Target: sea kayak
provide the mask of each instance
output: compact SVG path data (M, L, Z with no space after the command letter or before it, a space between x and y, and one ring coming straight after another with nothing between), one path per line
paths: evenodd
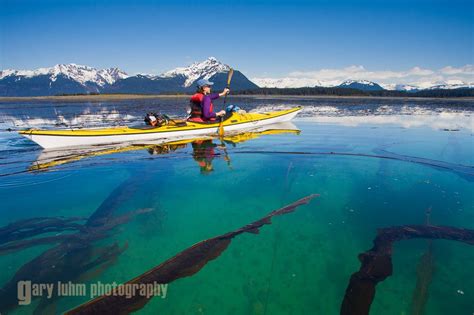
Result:
M18 132L23 136L35 142L45 149L53 149L66 147L85 146L131 142L192 137L207 135L215 135L218 131L220 122L212 123L189 122L183 123L165 125L160 127L153 127L145 126L136 128L132 127L120 127L96 129L79 129L45 130L31 129ZM288 121L295 117L302 107L296 107L291 109L262 113L241 113L235 112L223 121L224 132L234 132L238 131L251 130L265 125Z

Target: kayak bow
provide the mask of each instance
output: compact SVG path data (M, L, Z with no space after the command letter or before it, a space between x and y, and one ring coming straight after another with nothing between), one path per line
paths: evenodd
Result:
M192 137L204 135L214 135L218 132L219 126L219 122L213 123L207 123L187 122L186 126L178 125L167 125L155 128L146 127L140 128L124 127L120 127L97 129L75 129L53 130L39 130L33 129L21 131L18 133L35 142L45 149L50 149L77 146L84 146L141 141L146 140L169 139ZM246 130L249 130L270 124L292 120L303 107L296 107L291 109L264 113L234 113L223 122L226 132Z

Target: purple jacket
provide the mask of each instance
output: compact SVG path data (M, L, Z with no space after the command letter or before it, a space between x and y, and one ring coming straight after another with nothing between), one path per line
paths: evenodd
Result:
M212 100L214 100L220 98L219 93L213 93L208 95L204 95L204 96L201 103L202 113L203 119L208 120L216 117L216 113L213 111L212 104Z

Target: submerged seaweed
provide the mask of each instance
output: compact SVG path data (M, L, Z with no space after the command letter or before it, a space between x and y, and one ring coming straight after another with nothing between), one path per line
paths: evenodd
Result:
M0 290L0 311L5 312L18 305L17 296L17 285L19 281L26 280L35 283L52 283L72 281L84 277L89 273L103 269L111 265L121 253L126 250L127 245L120 246L116 243L98 248L94 245L96 241L107 237L114 228L129 221L135 215L151 211L150 209L142 209L117 216L112 215L126 199L130 198L137 188L137 177L132 177L122 183L115 189L109 195L83 225L78 224L73 222L83 218L35 218L16 222L0 229L0 234L6 243L0 249L4 253L13 250L23 249L34 245L52 243L59 243L58 245L48 250L22 266L15 274ZM53 231L61 231L75 229L76 233L62 235L48 236L40 238L22 239L27 237ZM43 298L34 313L43 314L48 307L54 303L54 299Z
M411 315L424 315L425 307L428 300L428 295L429 287L431 283L434 271L433 241L429 239L428 244L428 248L426 252L421 256L419 263L417 267L417 277L416 286L413 294L411 308ZM426 210L426 220L425 224L430 226L431 207Z
M351 277L341 307L340 315L363 315L368 314L373 300L375 296L375 288L377 284L392 275L393 270L392 261L392 247L394 242L416 238L437 239L443 239L463 242L474 246L474 230L443 226L419 225L406 225L379 229L378 234L374 241L374 246L369 250L359 255L361 266L358 272L354 273Z
M54 232L60 232L68 230L79 230L83 226L75 222L83 220L85 218L77 217L70 218L58 217L54 218L48 217L36 217L38 218L33 218L17 221L6 226L0 229L0 245L8 242L15 241L45 233Z
M128 284L150 284L156 282L162 284L167 284L172 282L177 279L190 276L198 272L210 261L220 256L222 252L226 250L234 237L243 233L253 233L258 234L261 227L267 224L271 224L271 217L286 214L294 211L297 207L310 202L314 197L319 196L314 194L303 198L278 210L273 211L264 217L245 226L238 229L216 237L202 241L188 248L154 268L135 278L125 283ZM65 314L127 314L142 308L150 300L146 296L136 295L130 298L113 293L101 296L74 309ZM121 288L117 288L113 290L118 292Z
M415 289L413 294L411 308L411 315L423 315L428 298L428 293L429 287L431 283L434 271L434 266L433 245L430 239L428 246L428 250L421 256L420 261L417 267L417 280Z

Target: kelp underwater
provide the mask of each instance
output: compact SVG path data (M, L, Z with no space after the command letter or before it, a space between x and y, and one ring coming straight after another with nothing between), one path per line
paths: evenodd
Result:
M92 270L100 267L104 268L126 249L126 243L121 249L117 243L93 251L93 242L106 237L109 231L131 219L132 216L152 211L148 209L139 210L111 219L114 209L126 196L125 192L130 193L129 182L124 182L94 213L83 225L75 223L83 218L34 218L13 223L1 229L2 243L7 243L0 249L3 255L6 250L17 250L41 243L61 243L56 247L52 248L23 266L10 281L1 289L2 299L2 311L6 311L17 303L17 282L21 280L29 280L39 283L75 280ZM369 314L377 283L392 275L392 243L415 238L452 240L474 245L474 230L442 226L431 226L428 221L426 225L407 225L380 229L374 241L374 247L368 251L360 254L361 265L360 270L352 275L341 306L341 314ZM185 250L154 268L127 282L142 284L155 282L168 284L177 279L192 276L212 260L216 259L227 248L234 237L243 233L251 233L258 234L262 225L271 224L272 217L293 212L298 206L309 203L316 195L309 195L238 229L216 237L202 241ZM137 295L132 298L112 294L97 298L66 313L69 314L128 314L142 308L147 302L147 297ZM432 245L430 241L427 251L420 260L417 288L414 293L412 314L422 314L433 267ZM36 239L18 244L19 240L48 232L57 232L66 230L79 230L74 234ZM45 308L55 301L44 299L34 312L40 314L45 313Z
M106 268L112 264L122 252L126 250L127 244L121 246L117 243L105 246L96 246L97 241L107 238L114 228L129 221L133 216L152 211L148 209L143 209L117 216L113 213L125 200L133 195L134 187L140 187L136 177L125 181L112 192L89 218L54 218L40 217L23 220L12 223L0 229L1 240L0 255L6 254L40 244L58 244L22 266L16 273L12 279L0 289L0 306L1 312L6 312L13 307L18 306L17 283L22 280L31 281L35 283L50 283L60 281L76 281L84 277L97 275L100 270ZM54 303L54 299L48 299L44 298L35 310L37 314L47 313L47 307ZM34 238L33 237L53 232L57 235ZM59 232L72 231L75 233L62 234ZM79 224L79 220L85 223Z
M136 197L137 191L144 190L138 195L155 194L155 190L150 184L153 175L144 169L132 167L129 177L118 185L90 216L35 217L16 221L0 228L0 255L10 255L36 246L54 245L22 266L0 290L0 312L7 313L19 308L17 296L17 282L23 280L30 280L35 283L76 282L99 278L101 274L114 265L128 250L128 242L112 240L112 236L120 234L122 226L139 221L145 233L154 233L154 223L167 214L161 209L146 205L124 212L121 206ZM33 162L26 173L54 172L86 160L95 166L104 163L122 163L118 155L129 152L144 150L152 157L163 159L177 159L187 156L192 158L192 168L199 169L200 176L213 174L215 161L222 162L230 171L240 166L234 166L235 161L246 156L269 156L286 165L286 171L282 178L284 193L297 189L299 176L291 177L297 167L295 159L300 157L309 160L328 157L341 158L353 158L413 164L450 174L472 183L474 179L474 168L470 166L391 152L387 145L379 145L369 153L360 153L348 146L330 147L326 150L296 147L292 150L281 150L277 147L243 146L234 151L233 148L259 136L274 134L296 134L300 131L276 130L234 135L223 139L215 138L190 139L158 144L138 144L122 147L102 147L59 154L46 152ZM426 250L419 259L410 305L410 314L425 314L432 280L436 273L436 256L432 251L439 239L474 245L474 230L455 226L431 224L431 209L425 209L425 224L399 224L391 226L380 225L375 236L372 248L359 254L360 268L347 278L345 293L340 296L340 314L369 314L376 294L376 287L389 277L398 277L393 268L392 257L402 253L394 253L394 244L414 239L427 239ZM244 234L259 234L262 227L272 223L273 217L292 213L300 206L315 202L315 209L320 209L327 195L324 186L318 186L309 194L301 192L304 197L244 225L240 228L200 241L163 261L155 261L154 266L122 284L171 283L181 278L196 276L211 260L218 265L220 257L228 248L235 237ZM68 310L65 314L127 314L143 309L150 299L140 295L129 298L111 294L98 297ZM42 298L33 311L38 314L57 313L55 304L60 297L56 296L52 299ZM270 314L267 296L261 298L263 305L253 309L254 314ZM257 243L260 236L254 235L251 241ZM285 200L281 195L278 204L283 205ZM1 174L5 176L12 176L15 172ZM140 155L139 159L147 160L146 156ZM111 157L105 161L99 159L104 157ZM214 207L226 207L218 204Z

